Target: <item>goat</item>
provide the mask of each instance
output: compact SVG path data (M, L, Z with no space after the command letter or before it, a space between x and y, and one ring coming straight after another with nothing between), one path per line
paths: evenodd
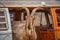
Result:
M13 32L15 35L14 34L15 38L14 40L35 40L37 39L37 35L35 30L34 21L33 22L34 16L31 16L29 11L28 8L24 8L27 12L27 16L25 18L27 19L24 21L15 21L13 24L13 28L12 26ZM29 27L31 28L29 30L28 26ZM29 26L29 25L30 25L31 26ZM16 39L16 38L17 38L18 39Z

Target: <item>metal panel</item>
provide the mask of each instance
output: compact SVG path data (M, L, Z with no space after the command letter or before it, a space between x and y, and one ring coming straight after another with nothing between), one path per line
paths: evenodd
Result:
M5 17L4 17L0 15L1 17L0 18L5 18L5 22L6 22L5 24L7 24L7 30L5 30L5 28L2 28L2 31L1 28L0 28L0 40L12 40L12 29L11 28L10 16L8 11L8 8L0 8L0 11L2 10L2 11L4 11L4 15ZM3 23L1 21L0 24L4 24L4 22ZM1 27L1 26L0 27Z

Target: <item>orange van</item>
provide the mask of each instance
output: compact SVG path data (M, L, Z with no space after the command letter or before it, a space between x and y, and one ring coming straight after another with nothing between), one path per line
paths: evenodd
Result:
M35 15L32 16L36 16L34 20L35 20L36 24L35 24L37 36L37 40L60 40L60 8L58 7L47 7L43 6L45 7L37 7L38 8L44 8L42 9L38 9L35 11ZM22 7L7 7L9 8L9 12L13 14L14 15L13 19L14 17L13 21L17 21L21 20L21 13L19 9L20 8ZM36 7L26 7L29 8L30 12L32 12ZM38 19L36 18L39 17ZM25 13L24 15L26 15ZM38 16L37 17L37 15L38 15ZM24 17L24 19L25 19L25 18Z

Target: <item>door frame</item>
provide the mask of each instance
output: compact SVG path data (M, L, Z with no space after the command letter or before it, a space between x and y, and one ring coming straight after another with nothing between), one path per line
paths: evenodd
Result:
M56 14L56 9L60 9L60 8L51 8L51 14L53 22L54 32L55 36L55 40L59 40L58 39L60 36L60 27L58 25L58 21L56 17L57 17Z

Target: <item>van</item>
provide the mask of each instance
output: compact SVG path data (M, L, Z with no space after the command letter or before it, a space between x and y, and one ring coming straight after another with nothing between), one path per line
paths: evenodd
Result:
M59 28L60 24L60 13L59 15L60 11L60 8L58 7L54 7L56 6L52 7L47 6L49 7L42 6L44 7L26 7L29 9L30 13L31 16L35 16L36 17L32 20L35 21L35 26L34 24L37 35L37 40L60 40L60 26ZM13 21L11 23L14 21L20 21L21 19L21 13L22 11L18 8L22 8L20 7L10 7L12 8L8 7L9 9L10 14L13 14ZM23 17L25 18L23 18L25 21L26 12L25 11L22 13L25 13ZM34 10L35 10L35 11L34 12Z

